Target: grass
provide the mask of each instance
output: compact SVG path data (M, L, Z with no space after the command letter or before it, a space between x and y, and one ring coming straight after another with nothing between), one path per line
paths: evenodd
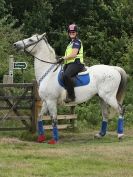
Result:
M63 132L61 134L60 142L55 145L48 145L47 143L39 144L35 142L31 141L31 142L15 137L1 134L0 139L0 177L115 177L133 177L133 138L131 135L133 134L133 130L129 130L131 131L126 131L126 135L123 141L118 142L116 135L117 134L111 133L104 138L100 140L94 139L93 136L94 132L81 133Z

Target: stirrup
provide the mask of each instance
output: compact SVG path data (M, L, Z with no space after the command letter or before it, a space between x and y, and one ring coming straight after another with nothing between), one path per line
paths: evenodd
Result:
M73 98L67 97L65 101L65 103L68 103L76 101L75 100L75 98Z

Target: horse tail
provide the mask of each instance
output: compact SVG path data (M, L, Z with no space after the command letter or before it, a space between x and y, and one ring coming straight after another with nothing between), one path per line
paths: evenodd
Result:
M115 69L119 72L121 76L121 80L119 86L116 96L118 103L122 104L125 96L125 92L127 87L127 75L125 71L123 71L125 70L119 67L115 66L114 65L114 69Z

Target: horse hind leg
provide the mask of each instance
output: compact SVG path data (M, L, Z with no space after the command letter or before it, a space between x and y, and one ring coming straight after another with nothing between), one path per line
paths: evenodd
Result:
M124 134L124 119L125 107L120 104L119 105L119 109L118 107L119 111L118 123L117 128L118 138L119 140L123 138Z
M124 111L125 113L124 107L120 104L118 102L116 98L117 97L110 97L108 100L108 104L116 110L119 115L118 120L117 126L117 130L118 138L121 139L124 135Z
M124 134L123 132L124 120L124 116L125 110L124 106L122 106L123 101L124 99L127 86L127 75L125 71L121 68L119 67L115 67L118 72L119 72L121 76L121 80L116 96L117 101L118 105L118 111L119 115L118 122L118 129L117 127L118 138L120 139L122 138Z
M101 99L101 103L100 101L101 105L102 113L102 121L101 128L99 132L100 133L98 133L94 136L97 138L101 138L106 135L108 122L109 107L110 106L106 104L104 100Z

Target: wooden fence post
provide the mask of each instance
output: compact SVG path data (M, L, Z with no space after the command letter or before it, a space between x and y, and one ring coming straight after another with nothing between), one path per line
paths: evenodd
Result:
M73 129L77 127L77 119L70 119L70 122L73 128ZM70 108L70 112L71 114L75 114L75 106L77 105L72 105Z
M36 82L34 79L33 84L33 94L32 92L33 96L32 113L32 132L36 132L37 128L37 122L38 112L38 108L37 103L39 99L38 92L37 80Z
M5 83L12 84L13 82L13 63L14 59L13 55L10 55L9 58L9 71L8 75L4 75L3 78L3 83Z

